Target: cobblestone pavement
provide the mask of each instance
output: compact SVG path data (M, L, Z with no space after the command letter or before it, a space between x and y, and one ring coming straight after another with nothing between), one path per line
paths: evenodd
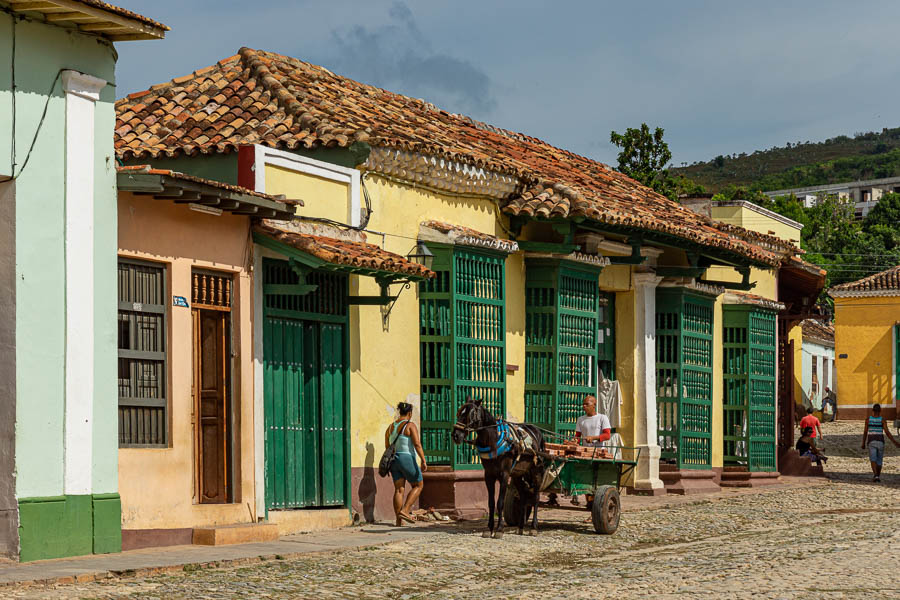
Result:
M598 536L581 521L587 513L559 510L541 512L542 529L538 537L519 536L509 530L503 539L483 539L478 532L456 525L432 525L433 534L372 549L269 562L251 566L205 570L139 579L119 579L88 584L1 591L17 598L421 598L830 598L900 598L900 452L890 443L881 484L873 484L867 459L860 447L860 424L825 424L825 450L831 457L827 469L832 479L817 486L721 494L686 503L625 512L616 535Z

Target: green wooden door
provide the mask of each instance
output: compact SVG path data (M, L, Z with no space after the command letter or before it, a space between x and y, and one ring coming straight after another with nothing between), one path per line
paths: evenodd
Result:
M657 291L656 350L658 425L658 435L662 459L672 461L680 468L711 469L712 356L713 298L681 288L662 288Z
M315 292L299 296L291 293L297 281L287 262L266 259L264 263L264 293L265 297L263 343L266 509L278 509L341 505L347 504L347 480L346 427L347 419L346 320L342 315L313 313L318 306L331 312L341 310L341 305L315 295L326 294L342 297L346 296L346 277L320 273L313 280L321 287Z
M480 461L470 445L452 445L450 437L456 412L468 396L479 398L494 415L505 417L506 362L505 347L505 254L428 244L435 256L432 267L437 277L420 284L420 370L422 418L422 444L429 464L448 465L458 468L480 468Z

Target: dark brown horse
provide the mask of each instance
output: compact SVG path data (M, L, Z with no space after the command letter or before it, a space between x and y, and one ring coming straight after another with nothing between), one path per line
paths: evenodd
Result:
M527 482L516 481L521 477L539 480L543 477L543 464L536 451L544 452L544 441L540 430L533 425L523 424L511 424L497 419L483 406L481 401L468 397L465 404L458 411L452 435L453 441L458 444L465 443L469 434L475 432L474 445L480 456L484 471L484 477L488 495L488 509L489 517L488 530L483 533L484 537L502 538L503 534L503 511L507 488L514 466L518 465L512 478L517 490L521 489L522 508L534 501L533 529L536 533L537 524L536 505L539 490L523 495L526 491L531 492L539 483L529 486ZM526 517L524 513L518 523L520 534ZM495 499L495 485L499 481L499 496ZM528 461L529 467L523 468L524 462L520 464L519 460Z

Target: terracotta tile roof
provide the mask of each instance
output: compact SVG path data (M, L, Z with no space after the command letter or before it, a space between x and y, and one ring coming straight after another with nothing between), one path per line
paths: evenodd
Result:
M404 257L382 249L375 245L367 243L303 233L294 228L268 220L262 220L254 226L254 231L287 245L328 263L422 278L434 277L434 272L421 265L410 261Z
M296 206L304 206L303 201L299 199L293 200L287 199L282 195L272 195L258 192L239 186L204 178L194 176L171 170L153 168L149 165L132 165L128 166L116 166L117 173L138 173L156 175L162 175L186 181L189 181L206 185L229 191Z
M833 323L825 323L816 319L806 319L801 322L802 335L804 339L808 339L825 342L834 345L834 338L835 332Z
M770 265L778 265L781 256L719 229L700 216L601 163L552 146L536 138L495 127L438 108L422 100L410 98L332 74L327 69L277 54L242 47L239 53L212 66L128 96L116 103L117 115L115 149L124 160L229 152L244 144L261 144L289 149L344 146L357 142L439 157L517 177L525 191L500 203L508 214L544 217L586 217L602 223L666 233L709 247L719 248Z
M515 252L518 248L517 242L503 239L463 226L431 220L421 223L420 231L425 230L432 230L446 237L451 243L478 247L488 248L505 252Z
M900 294L900 265L855 281L837 285L829 289L828 293L833 296L872 295L896 295Z
M763 296L746 292L734 290L727 290L724 295L724 304L743 304L756 306L771 310L780 311L785 309L785 305L782 303Z

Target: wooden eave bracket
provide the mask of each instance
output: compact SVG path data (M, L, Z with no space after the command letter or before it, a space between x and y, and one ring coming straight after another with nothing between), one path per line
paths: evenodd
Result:
M295 214L292 206L263 198L158 174L142 173L120 173L117 182L118 191L132 192L137 195L148 195L160 200L172 200L178 203L197 203L225 210L234 214L284 220L291 220Z
M611 265L637 265L642 264L646 261L648 257L641 254L643 242L642 238L630 238L629 242L632 248L632 254L626 257L616 256L612 256L608 257Z
M349 296L349 304L352 305L362 306L366 305L371 306L393 306L393 303L398 299L399 295L390 295L389 285L397 283L405 284L408 286L410 282L408 280L391 278L382 278L380 277L376 279L380 289L380 295L376 296Z

